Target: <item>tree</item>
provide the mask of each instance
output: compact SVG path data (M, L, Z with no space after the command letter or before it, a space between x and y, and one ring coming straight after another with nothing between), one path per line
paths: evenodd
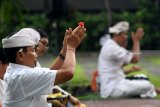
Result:
M1 24L0 28L1 26L0 31L0 35L1 35L0 37L1 39L5 37L11 30L12 32L12 27L16 27L14 26L16 22L16 21L20 21L22 18L23 17L21 9L22 5L21 1L19 0L13 0L15 1L11 0L1 0L0 3L0 26Z

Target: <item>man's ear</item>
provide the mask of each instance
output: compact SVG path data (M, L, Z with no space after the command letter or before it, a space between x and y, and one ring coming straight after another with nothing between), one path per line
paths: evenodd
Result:
M16 53L17 59L16 57L17 61L18 61L22 62L23 60L23 52L17 52L17 55Z

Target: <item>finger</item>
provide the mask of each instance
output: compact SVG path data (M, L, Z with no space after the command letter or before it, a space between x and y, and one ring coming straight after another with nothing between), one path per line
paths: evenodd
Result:
M74 34L78 33L79 31L83 26L77 26L73 31Z
M84 31L82 38L81 36L82 39L86 38L86 33Z
M63 42L64 45L66 43L66 39L68 35L68 33L69 33L67 29L66 30Z
M65 36L68 35L68 30L66 28Z
M69 36L73 35L72 34L72 28L69 28Z
M86 30L87 29L83 26L79 31L80 33L84 33Z
M80 38L84 38L84 35L86 31L86 28L82 27L84 28L79 31L78 35Z
M86 39L86 33L84 33L82 37L81 35L81 39L79 36L79 43L81 43L82 42L85 37Z
M86 38L86 35L88 34L85 33L82 39Z
M84 28L82 32L84 35L86 31L86 28Z
M85 37L86 39L86 34L84 34L84 35L81 39L79 43L81 43L82 42Z

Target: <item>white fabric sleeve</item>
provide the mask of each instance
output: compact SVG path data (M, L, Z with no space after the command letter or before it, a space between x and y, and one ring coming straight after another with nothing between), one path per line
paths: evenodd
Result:
M113 48L113 52L112 50L113 56L112 56L116 61L116 59L119 60L123 61L125 63L130 63L133 56L133 53L132 53L124 48L120 47Z
M3 102L3 82L4 81L0 80L0 104L4 103Z
M22 86L22 90L25 92L23 92L25 97L34 96L44 95L52 93L52 91L54 83L56 76L56 72L57 72L56 70L54 71L47 68L40 68L36 67L38 68L34 68L34 70L30 71L29 72L24 74L21 79L23 80L21 80L22 84L21 82Z

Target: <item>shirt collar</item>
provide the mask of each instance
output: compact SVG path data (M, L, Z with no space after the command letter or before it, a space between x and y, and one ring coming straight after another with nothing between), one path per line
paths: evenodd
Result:
M24 65L22 65L13 63L9 63L9 67L16 69L20 69L23 68L24 70L24 68L28 69L32 68Z

